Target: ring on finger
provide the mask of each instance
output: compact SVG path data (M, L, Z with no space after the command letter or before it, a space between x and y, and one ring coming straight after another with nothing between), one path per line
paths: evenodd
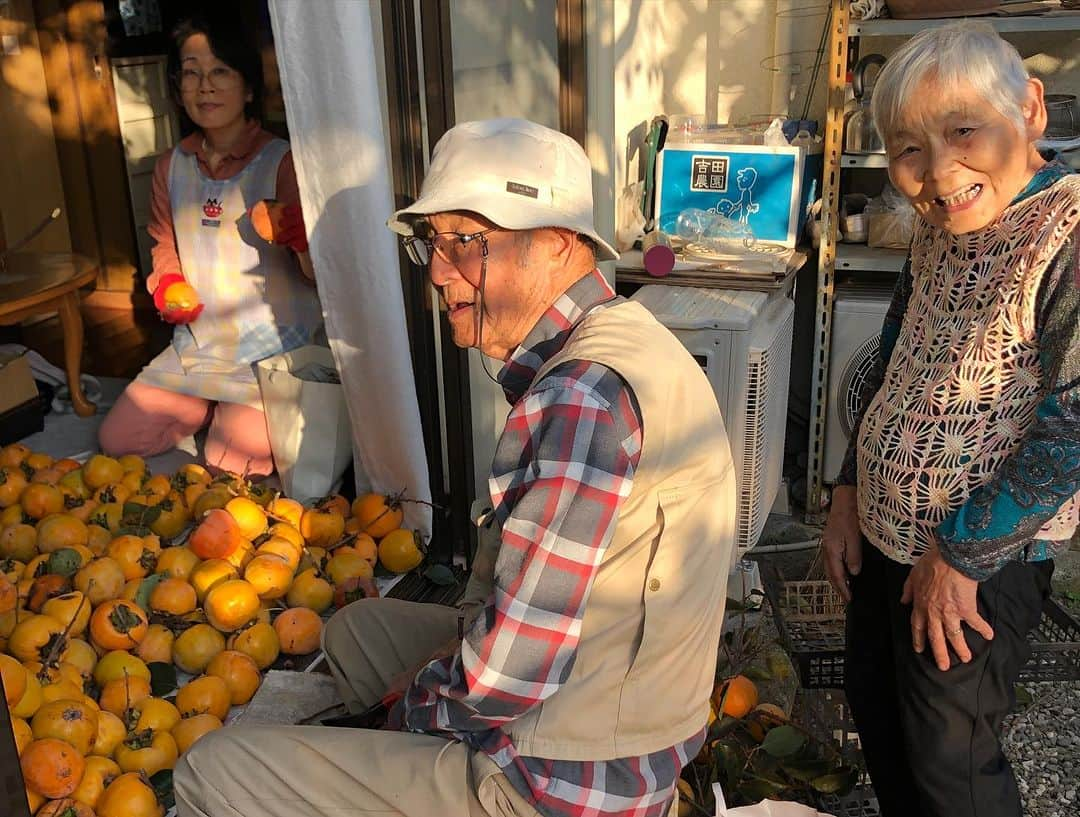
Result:
M958 626L953 629L946 631L946 635L950 637L954 637L962 633L962 626Z

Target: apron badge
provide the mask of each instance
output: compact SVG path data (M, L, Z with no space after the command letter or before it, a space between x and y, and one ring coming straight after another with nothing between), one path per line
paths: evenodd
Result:
M220 218L223 212L223 207L219 201L211 197L209 197L202 207L203 212L206 217L201 220L202 226L219 228L221 224Z

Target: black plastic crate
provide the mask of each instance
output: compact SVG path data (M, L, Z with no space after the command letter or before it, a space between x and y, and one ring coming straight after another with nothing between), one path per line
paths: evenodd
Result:
M797 711L806 730L816 738L836 750L844 761L861 769L865 768L861 747L861 743L846 696L840 689L806 689L800 691Z
M1080 623L1052 599L1048 599L1040 622L1032 636L1032 654L1020 673L1020 679L1026 681L1061 681L1080 680Z
M850 707L843 692L835 689L805 689L800 691L793 715L810 734L836 751L845 763L859 770L858 782L855 789L847 795L823 795L819 797L816 807L823 812L841 817L879 817L880 811L866 768L859 735L855 726Z
M841 689L844 683L845 605L842 599L827 581L784 582L774 575L768 575L765 586L780 636L798 670L803 687L811 689Z
M841 689L844 683L845 655L845 641L844 624L842 620L836 623L810 622L793 622L787 625L787 637L790 654L798 669L800 679L804 687L812 689Z
M828 795L821 798L818 807L821 812L839 817L880 817L881 813L876 796L871 786L867 784L858 786L850 794L843 796Z
M453 568L456 582L444 585L433 582L421 574L414 572L407 573L386 593L387 597L408 601L438 604L446 606L454 606L465 593L467 578L459 568Z

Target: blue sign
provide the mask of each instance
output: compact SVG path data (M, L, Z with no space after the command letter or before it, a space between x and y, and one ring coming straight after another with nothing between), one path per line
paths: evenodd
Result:
M660 230L673 234L679 214L685 209L694 208L715 212L749 226L757 240L795 247L809 207L815 197L822 164L822 153L806 154L804 148L685 143L665 146L659 157L657 176L656 219Z

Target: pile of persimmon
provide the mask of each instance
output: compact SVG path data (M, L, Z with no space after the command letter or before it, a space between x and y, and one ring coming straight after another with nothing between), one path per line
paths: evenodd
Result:
M149 778L172 765L202 735L222 727L232 707L246 704L258 690L263 674L282 655L305 655L318 649L324 617L334 608L377 593L373 572L377 562L395 573L414 569L423 558L415 535L404 527L400 501L374 493L350 503L336 494L308 507L231 475L214 477L198 464L186 465L172 475L152 475L141 458L94 455L85 462L50 457L17 444L0 449L0 668L32 812L49 817L125 817L163 813ZM174 666L178 689L162 691L157 665Z

